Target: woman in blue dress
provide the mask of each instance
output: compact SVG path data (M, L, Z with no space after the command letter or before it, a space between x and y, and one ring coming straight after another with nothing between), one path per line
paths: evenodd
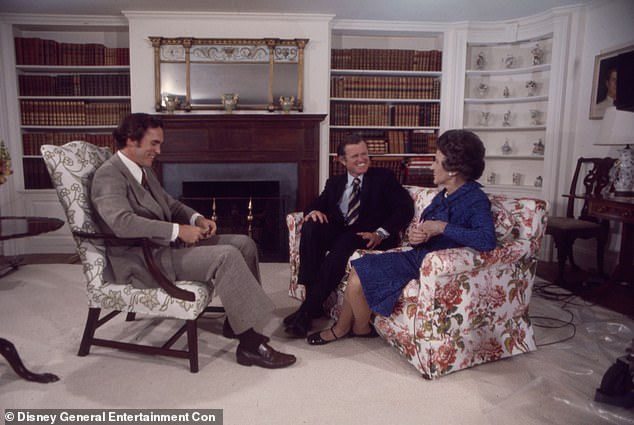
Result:
M434 183L442 188L422 214L417 227L410 229L409 240L415 249L403 252L390 252L377 255L367 255L353 261L339 319L331 328L309 335L307 339L310 345L324 345L345 336L362 337L373 337L378 335L370 323L372 312L389 317L404 286L411 280L419 278L422 261L428 252L455 247L470 247L479 251L489 251L495 248L496 240L493 220L489 199L476 181L483 174L485 148L478 136L467 130L448 130L440 136L433 166Z

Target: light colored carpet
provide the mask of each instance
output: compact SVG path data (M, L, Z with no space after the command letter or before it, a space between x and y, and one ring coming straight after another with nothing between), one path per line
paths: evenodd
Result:
M623 355L633 336L634 323L626 317L576 299L567 304L534 296L530 315L552 317L568 321L572 312L577 333L572 339L543 347L535 352L457 372L435 381L426 380L381 339L347 340L321 347L311 347L303 340L286 340L280 327L281 319L297 307L298 302L286 295L289 272L287 264L264 263L262 267L264 286L278 307L264 327L265 333L273 335L273 346L298 355L298 364L286 369L274 370L240 366L235 361L236 342L219 336L222 319L202 320L199 335L200 373L190 374L186 360L145 356L97 347L85 358L76 355L87 312L81 266L56 264L27 265L0 280L0 336L12 340L31 371L56 373L62 380L51 384L32 383L19 379L0 357L0 408L224 408L224 424L510 424L634 424L634 411L593 402L594 394L604 373L617 357ZM124 335L140 330L146 341L176 326L170 321L140 320L134 323L122 323L123 318L107 325L107 332ZM574 329L551 320L535 319L535 323L548 324L551 328L536 328L538 345L566 339ZM325 319L316 325L325 328Z

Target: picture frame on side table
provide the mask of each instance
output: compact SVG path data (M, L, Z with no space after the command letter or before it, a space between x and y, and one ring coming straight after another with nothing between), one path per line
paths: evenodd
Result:
M617 55L634 50L634 45L629 46L613 49L603 52L595 57L592 91L589 115L589 119L603 119L605 111L609 106L613 106L613 102L616 94L617 64Z

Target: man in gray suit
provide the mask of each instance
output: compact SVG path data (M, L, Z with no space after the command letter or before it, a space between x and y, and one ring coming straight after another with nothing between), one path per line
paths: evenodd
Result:
M147 114L135 113L125 118L113 134L119 150L95 172L91 190L91 201L97 213L97 220L102 230L120 237L148 238L156 244L154 255L165 275L172 280L190 280L206 282L214 288L224 306L228 319L223 330L225 336L235 336L240 340L236 353L238 363L249 366L255 365L267 368L279 368L289 366L297 361L294 356L276 351L268 345L269 338L255 331L253 327L273 309L273 304L261 287L257 251L254 241L245 235L216 235L216 223L171 197L161 186L151 167L164 142L163 125L157 118ZM117 245L107 247L108 268L106 269L107 277L121 284L131 284L136 287L159 287L145 266L142 250L139 246Z

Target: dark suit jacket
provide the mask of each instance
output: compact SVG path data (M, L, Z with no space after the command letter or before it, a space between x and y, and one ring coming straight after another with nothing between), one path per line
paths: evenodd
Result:
M361 207L358 220L353 226L355 231L365 231L372 232L381 227L390 233L390 239L396 238L399 232L409 224L414 214L414 208L412 199L407 190L400 185L390 170L378 168L371 168L364 174L361 192ZM309 211L318 210L326 214L330 222L343 224L344 218L339 207L339 202L343 194L348 177L347 173L342 175L332 176L326 183L324 190L307 208L304 213L308 215Z

